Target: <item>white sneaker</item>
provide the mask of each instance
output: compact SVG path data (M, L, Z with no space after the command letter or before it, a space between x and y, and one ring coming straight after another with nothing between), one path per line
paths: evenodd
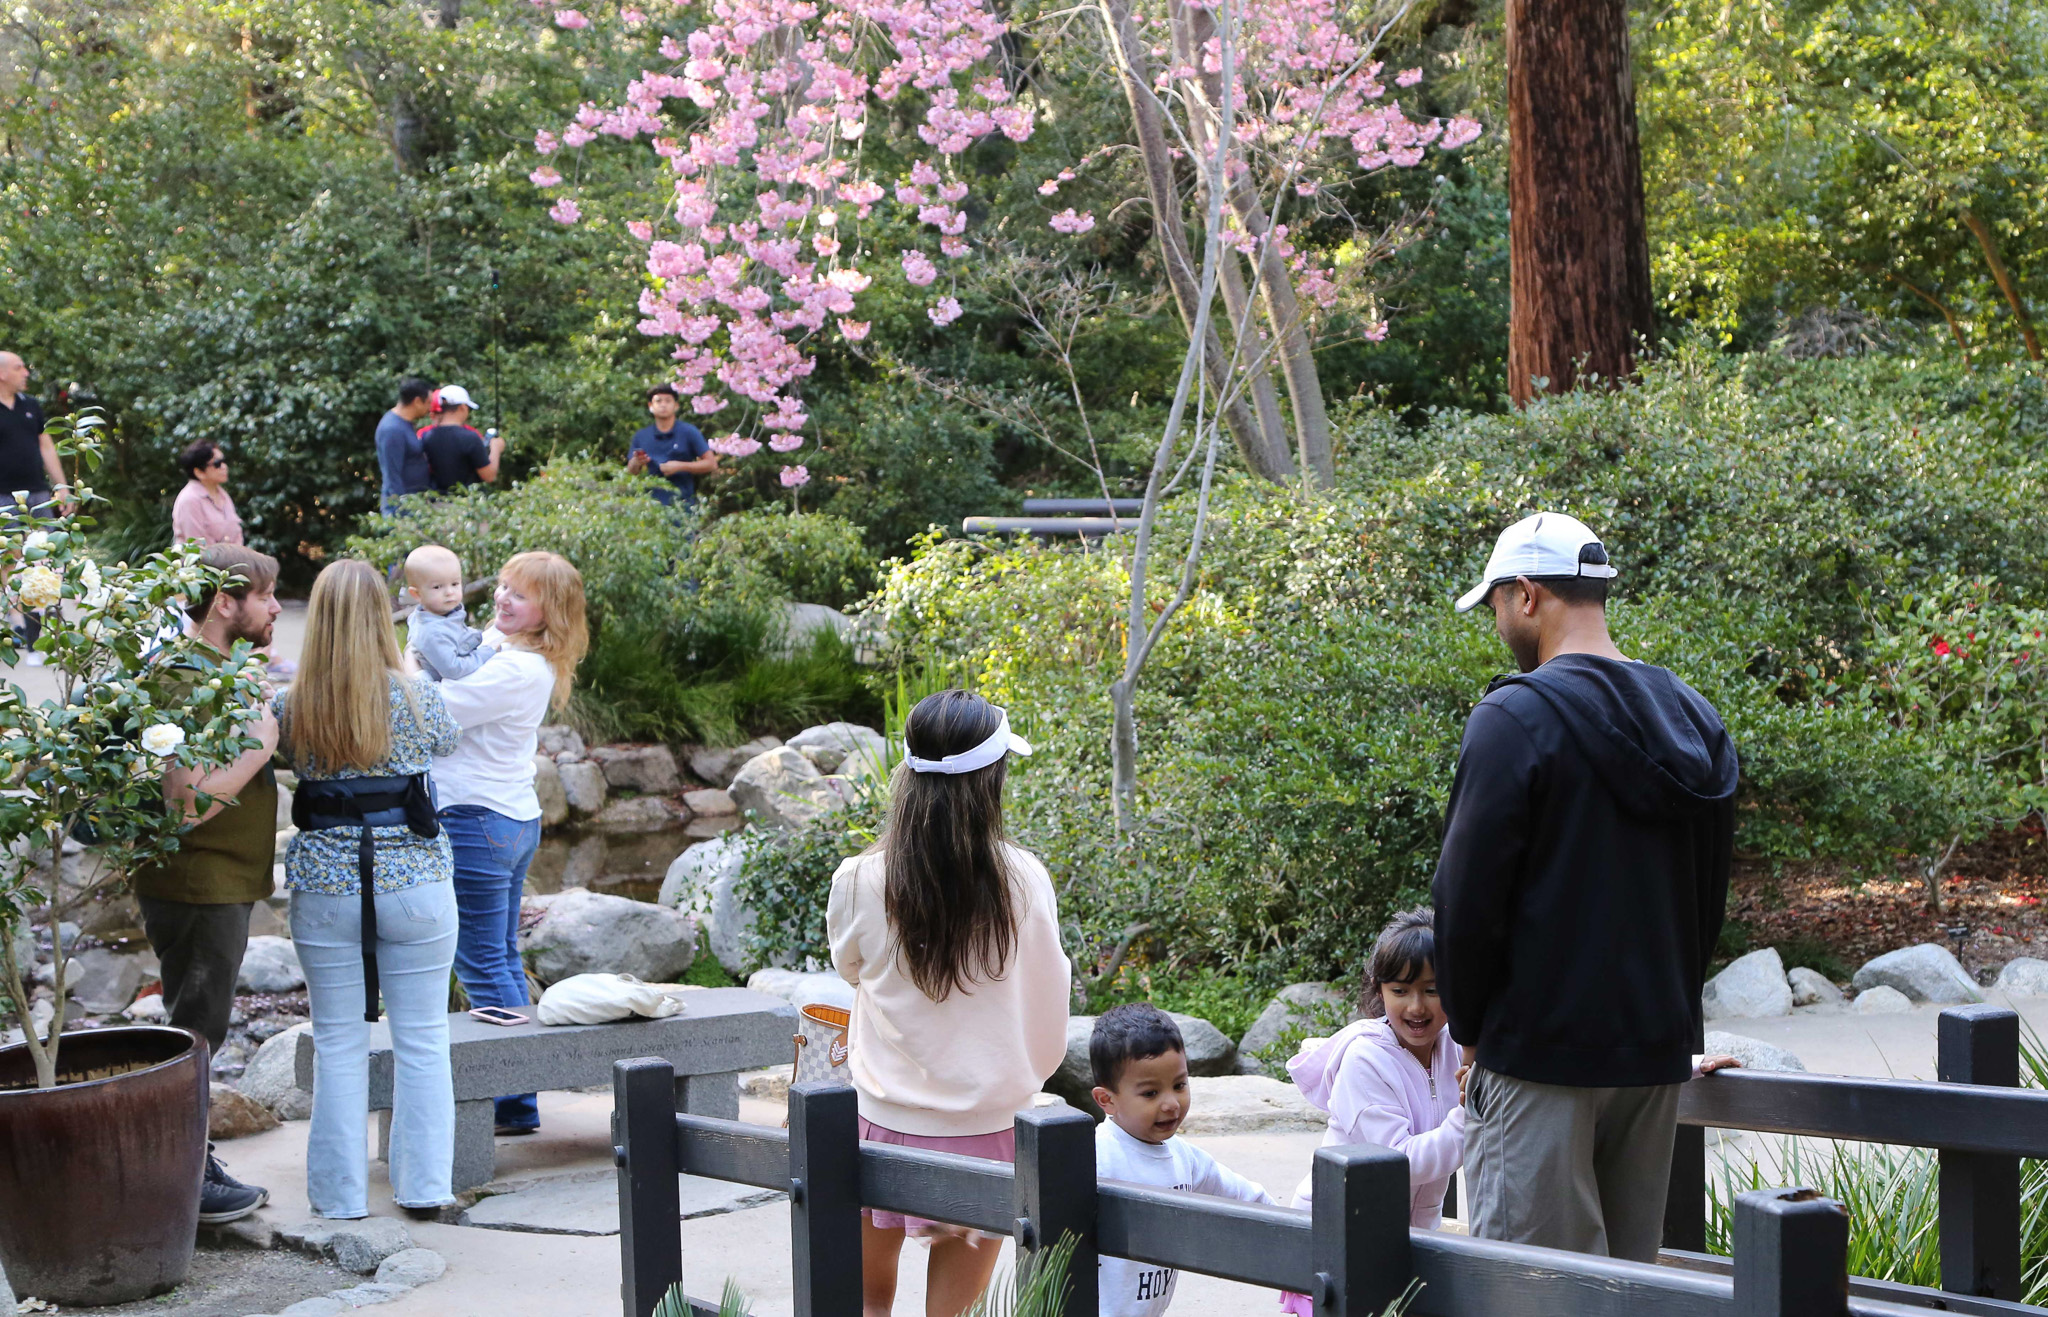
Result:
M31 651L25 654L22 661L24 666L31 667L39 667L47 665L47 656L39 651Z

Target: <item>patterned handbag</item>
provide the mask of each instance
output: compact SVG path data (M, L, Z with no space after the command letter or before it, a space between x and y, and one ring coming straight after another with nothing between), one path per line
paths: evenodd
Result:
M851 1081L847 1068L849 1051L847 1033L850 1023L850 1011L828 1005L812 1004L799 1010L799 1032L794 1036L795 1052L792 1083L819 1082L850 1087Z

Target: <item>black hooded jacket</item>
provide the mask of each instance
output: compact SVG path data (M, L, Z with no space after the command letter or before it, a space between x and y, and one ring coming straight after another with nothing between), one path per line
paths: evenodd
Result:
M1502 679L1473 711L1464 733L1434 886L1438 983L1455 1041L1477 1045L1480 1066L1531 1082L1579 1087L1643 1086L1684 1081L1700 1034L1702 977L1722 925L1731 859L1737 755L1721 719L1706 700L1665 668L1567 653L1526 674Z

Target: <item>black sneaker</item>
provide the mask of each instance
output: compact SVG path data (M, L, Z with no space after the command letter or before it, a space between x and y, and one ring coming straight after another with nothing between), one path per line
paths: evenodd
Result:
M245 1218L267 1203L269 1195L267 1189L241 1183L226 1172L209 1145L205 1177L202 1187L199 1220L203 1224L224 1224Z

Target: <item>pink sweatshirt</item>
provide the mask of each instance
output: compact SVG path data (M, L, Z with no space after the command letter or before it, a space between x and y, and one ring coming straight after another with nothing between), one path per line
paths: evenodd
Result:
M1356 1021L1330 1038L1306 1040L1288 1066L1289 1073L1309 1103L1329 1113L1323 1147L1372 1142L1406 1154L1411 1166L1411 1226L1433 1230L1441 1224L1443 1198L1450 1178L1462 1162L1465 1120L1456 1078L1460 1055L1446 1028L1438 1034L1431 1065L1426 1069L1401 1046L1384 1018ZM1292 1205L1306 1208L1311 1202L1312 1175L1299 1186Z
M1043 865L1027 851L1006 845L1018 928L1010 960L1001 975L935 1002L923 993L899 964L884 907L883 858L876 852L845 859L833 877L825 923L835 968L856 990L849 1037L849 1065L861 1115L874 1124L902 1134L945 1137L983 1135L1007 1129L1065 1057L1071 967L1061 947L1055 893Z

